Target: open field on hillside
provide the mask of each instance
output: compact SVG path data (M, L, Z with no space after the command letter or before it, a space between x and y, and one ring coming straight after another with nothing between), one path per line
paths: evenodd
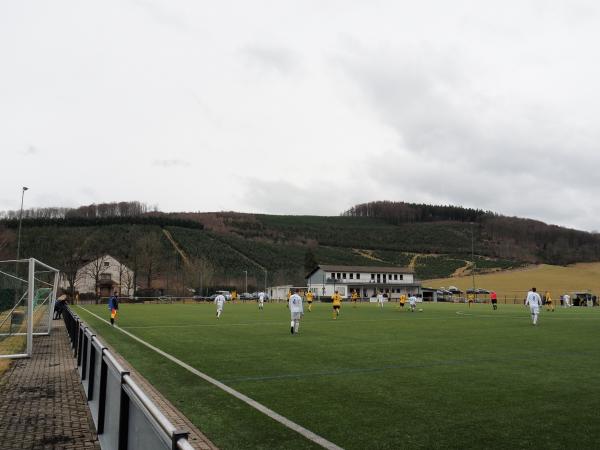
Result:
M217 322L213 304L173 305L122 305L118 326L345 449L388 448L593 448L600 443L597 412L600 408L600 385L593 381L600 368L600 308L575 308L542 314L538 327L530 325L528 312L523 306L503 305L496 312L488 305L424 304L422 312L411 313L391 303L382 310L368 303L355 308L345 302L340 319L333 321L329 304L317 304L304 317L299 336L289 334L289 312L283 303L268 303L261 313L255 303L226 305L222 319ZM139 343L91 314L109 316L105 305L75 309L105 341L114 347L221 448L314 448L314 444Z
M582 263L568 266L558 266L544 265L532 266L518 270L476 275L475 280L476 287L497 291L500 300L506 297L509 301L515 298L519 300L523 298L528 289L534 286L542 293L549 290L556 301L562 293L589 290L596 295L600 295L600 263ZM470 276L460 277L426 280L423 285L438 288L453 285L463 290L472 287L473 283Z

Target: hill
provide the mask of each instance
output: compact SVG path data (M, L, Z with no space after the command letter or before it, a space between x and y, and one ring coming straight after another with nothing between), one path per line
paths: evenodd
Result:
M48 208L36 212L29 210L23 223L21 256L34 256L66 271L98 255L108 253L130 266L137 274L137 285L146 288L158 288L174 294L189 293L189 289L243 287L247 274L250 291L268 284L302 284L307 271L317 263L360 265L396 265L413 267L419 279L431 279L463 274L482 273L520 267L533 263L561 264L600 260L600 238L595 234L548 225L526 219L510 218L483 211L454 207L385 202L358 205L339 216L285 216L229 212L207 213L159 213L135 202L81 207L74 210ZM0 259L15 258L17 218L12 211L0 223ZM472 244L475 258L471 256Z

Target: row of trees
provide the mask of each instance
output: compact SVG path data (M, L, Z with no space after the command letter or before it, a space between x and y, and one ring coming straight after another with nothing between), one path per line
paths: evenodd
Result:
M485 215L490 213L483 210L447 205L433 205L386 201L375 201L361 204L354 206L342 213L342 216L380 218L396 224L402 223L421 222L448 221L475 222Z
M55 207L32 208L23 210L23 218L30 219L55 219L81 217L86 218L130 217L135 216L140 216L150 212L158 212L157 206L150 207L146 204L138 201L131 201L129 202L116 202L93 204L76 208ZM0 219L19 219L20 215L20 210L11 210L7 211L0 211Z

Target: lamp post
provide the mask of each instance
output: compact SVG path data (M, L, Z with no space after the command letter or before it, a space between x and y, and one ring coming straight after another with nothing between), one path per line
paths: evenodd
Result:
M264 279L264 292L266 295L267 289L267 269L264 269L265 274Z
M476 264L474 258L474 238L473 223L471 223L471 232L472 256L472 277L473 291L473 295L476 296L475 291L475 272Z
M247 293L248 292L247 283L247 270L244 270L245 276L245 289L244 293Z
M20 258L20 249L21 237L22 219L23 213L24 195L26 190L27 192L28 188L28 187L23 186L22 189L22 195L20 212L19 217L18 238L17 248L16 267L17 277L18 275L18 262Z

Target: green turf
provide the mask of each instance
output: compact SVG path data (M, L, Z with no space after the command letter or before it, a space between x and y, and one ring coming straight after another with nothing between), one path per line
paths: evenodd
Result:
M542 313L538 327L530 325L528 311L522 306L502 305L494 312L489 305L424 304L422 312L399 311L397 304L387 304L382 311L367 303L355 309L344 303L339 320L331 319L330 305L318 304L304 317L298 337L289 334L289 313L283 303L266 305L263 313L253 304L227 304L222 319L217 322L212 304L186 305L121 305L119 324L123 328L344 448L592 448L600 445L597 415L600 408L600 384L596 381L600 368L600 309L574 308ZM80 315L221 448L315 448L311 443L113 329L78 308ZM88 308L107 318L107 307L92 306Z

